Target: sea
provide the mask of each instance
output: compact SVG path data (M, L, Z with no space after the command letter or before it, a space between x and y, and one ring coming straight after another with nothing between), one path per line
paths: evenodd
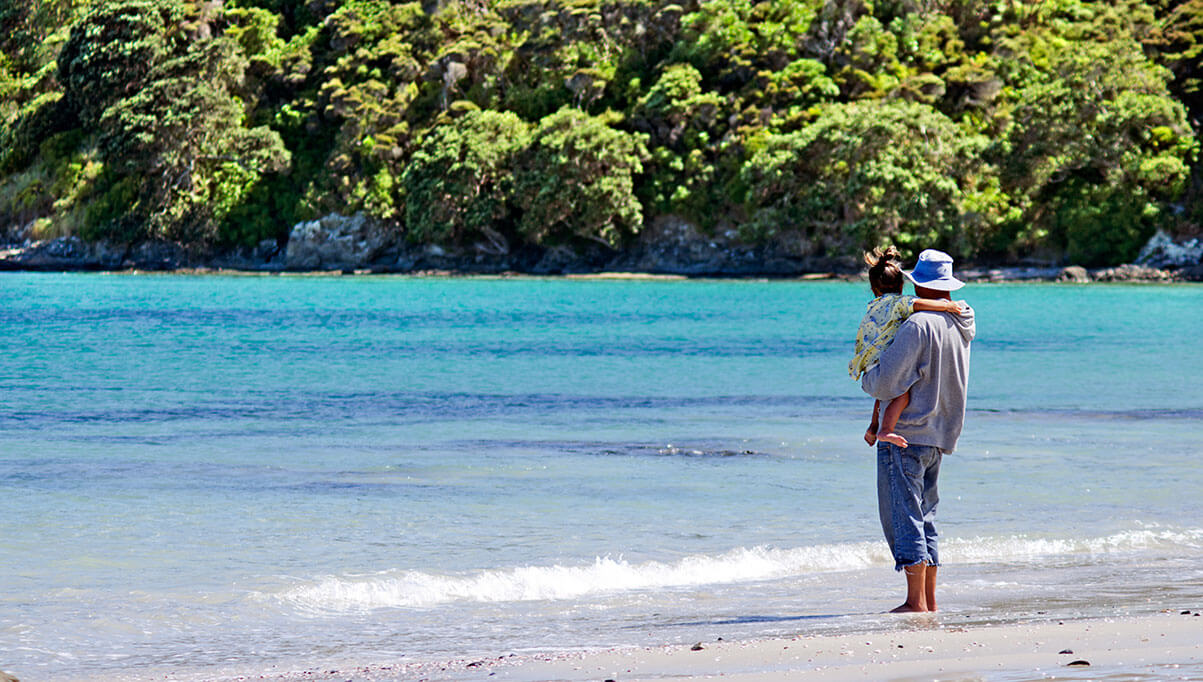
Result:
M846 372L855 331L871 294L863 282L808 281L4 273L0 289L0 667L23 680L231 679L235 676L631 646L886 630L906 621L883 613L903 600L903 579L894 571L876 516L874 451L862 439L872 404ZM1194 284L971 284L957 293L976 310L967 419L957 450L943 460L937 521L942 543L939 626L1153 614L1203 607L1203 287Z

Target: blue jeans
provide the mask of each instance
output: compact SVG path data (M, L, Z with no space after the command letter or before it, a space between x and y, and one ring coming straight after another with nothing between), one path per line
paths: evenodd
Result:
M879 512L882 529L896 563L896 570L924 562L932 566L939 566L937 534L934 522L938 502L937 481L943 452L937 447L912 444L906 448L878 441L878 474L877 475Z

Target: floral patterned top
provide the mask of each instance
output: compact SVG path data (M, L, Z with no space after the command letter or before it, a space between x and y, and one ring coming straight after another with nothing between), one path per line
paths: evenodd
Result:
M875 364L882 351L891 343L899 327L913 313L913 304L917 297L898 294L884 294L872 300L868 306L857 333L853 358L848 365L849 373L853 379L859 380L862 374Z

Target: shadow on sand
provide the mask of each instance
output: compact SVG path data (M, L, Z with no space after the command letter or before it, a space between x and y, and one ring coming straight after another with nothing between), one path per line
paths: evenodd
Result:
M752 615L723 619L682 622L674 622L657 624L652 627L686 627L732 625L755 624L762 623L815 621L870 614L818 614L816 615L778 616L758 615Z

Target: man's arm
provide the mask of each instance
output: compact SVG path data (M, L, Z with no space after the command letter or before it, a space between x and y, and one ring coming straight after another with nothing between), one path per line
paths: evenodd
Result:
M922 347L917 326L910 321L901 325L892 343L882 352L876 365L868 370L862 377L862 389L870 395L880 400L889 400L905 393L919 380L919 364Z

